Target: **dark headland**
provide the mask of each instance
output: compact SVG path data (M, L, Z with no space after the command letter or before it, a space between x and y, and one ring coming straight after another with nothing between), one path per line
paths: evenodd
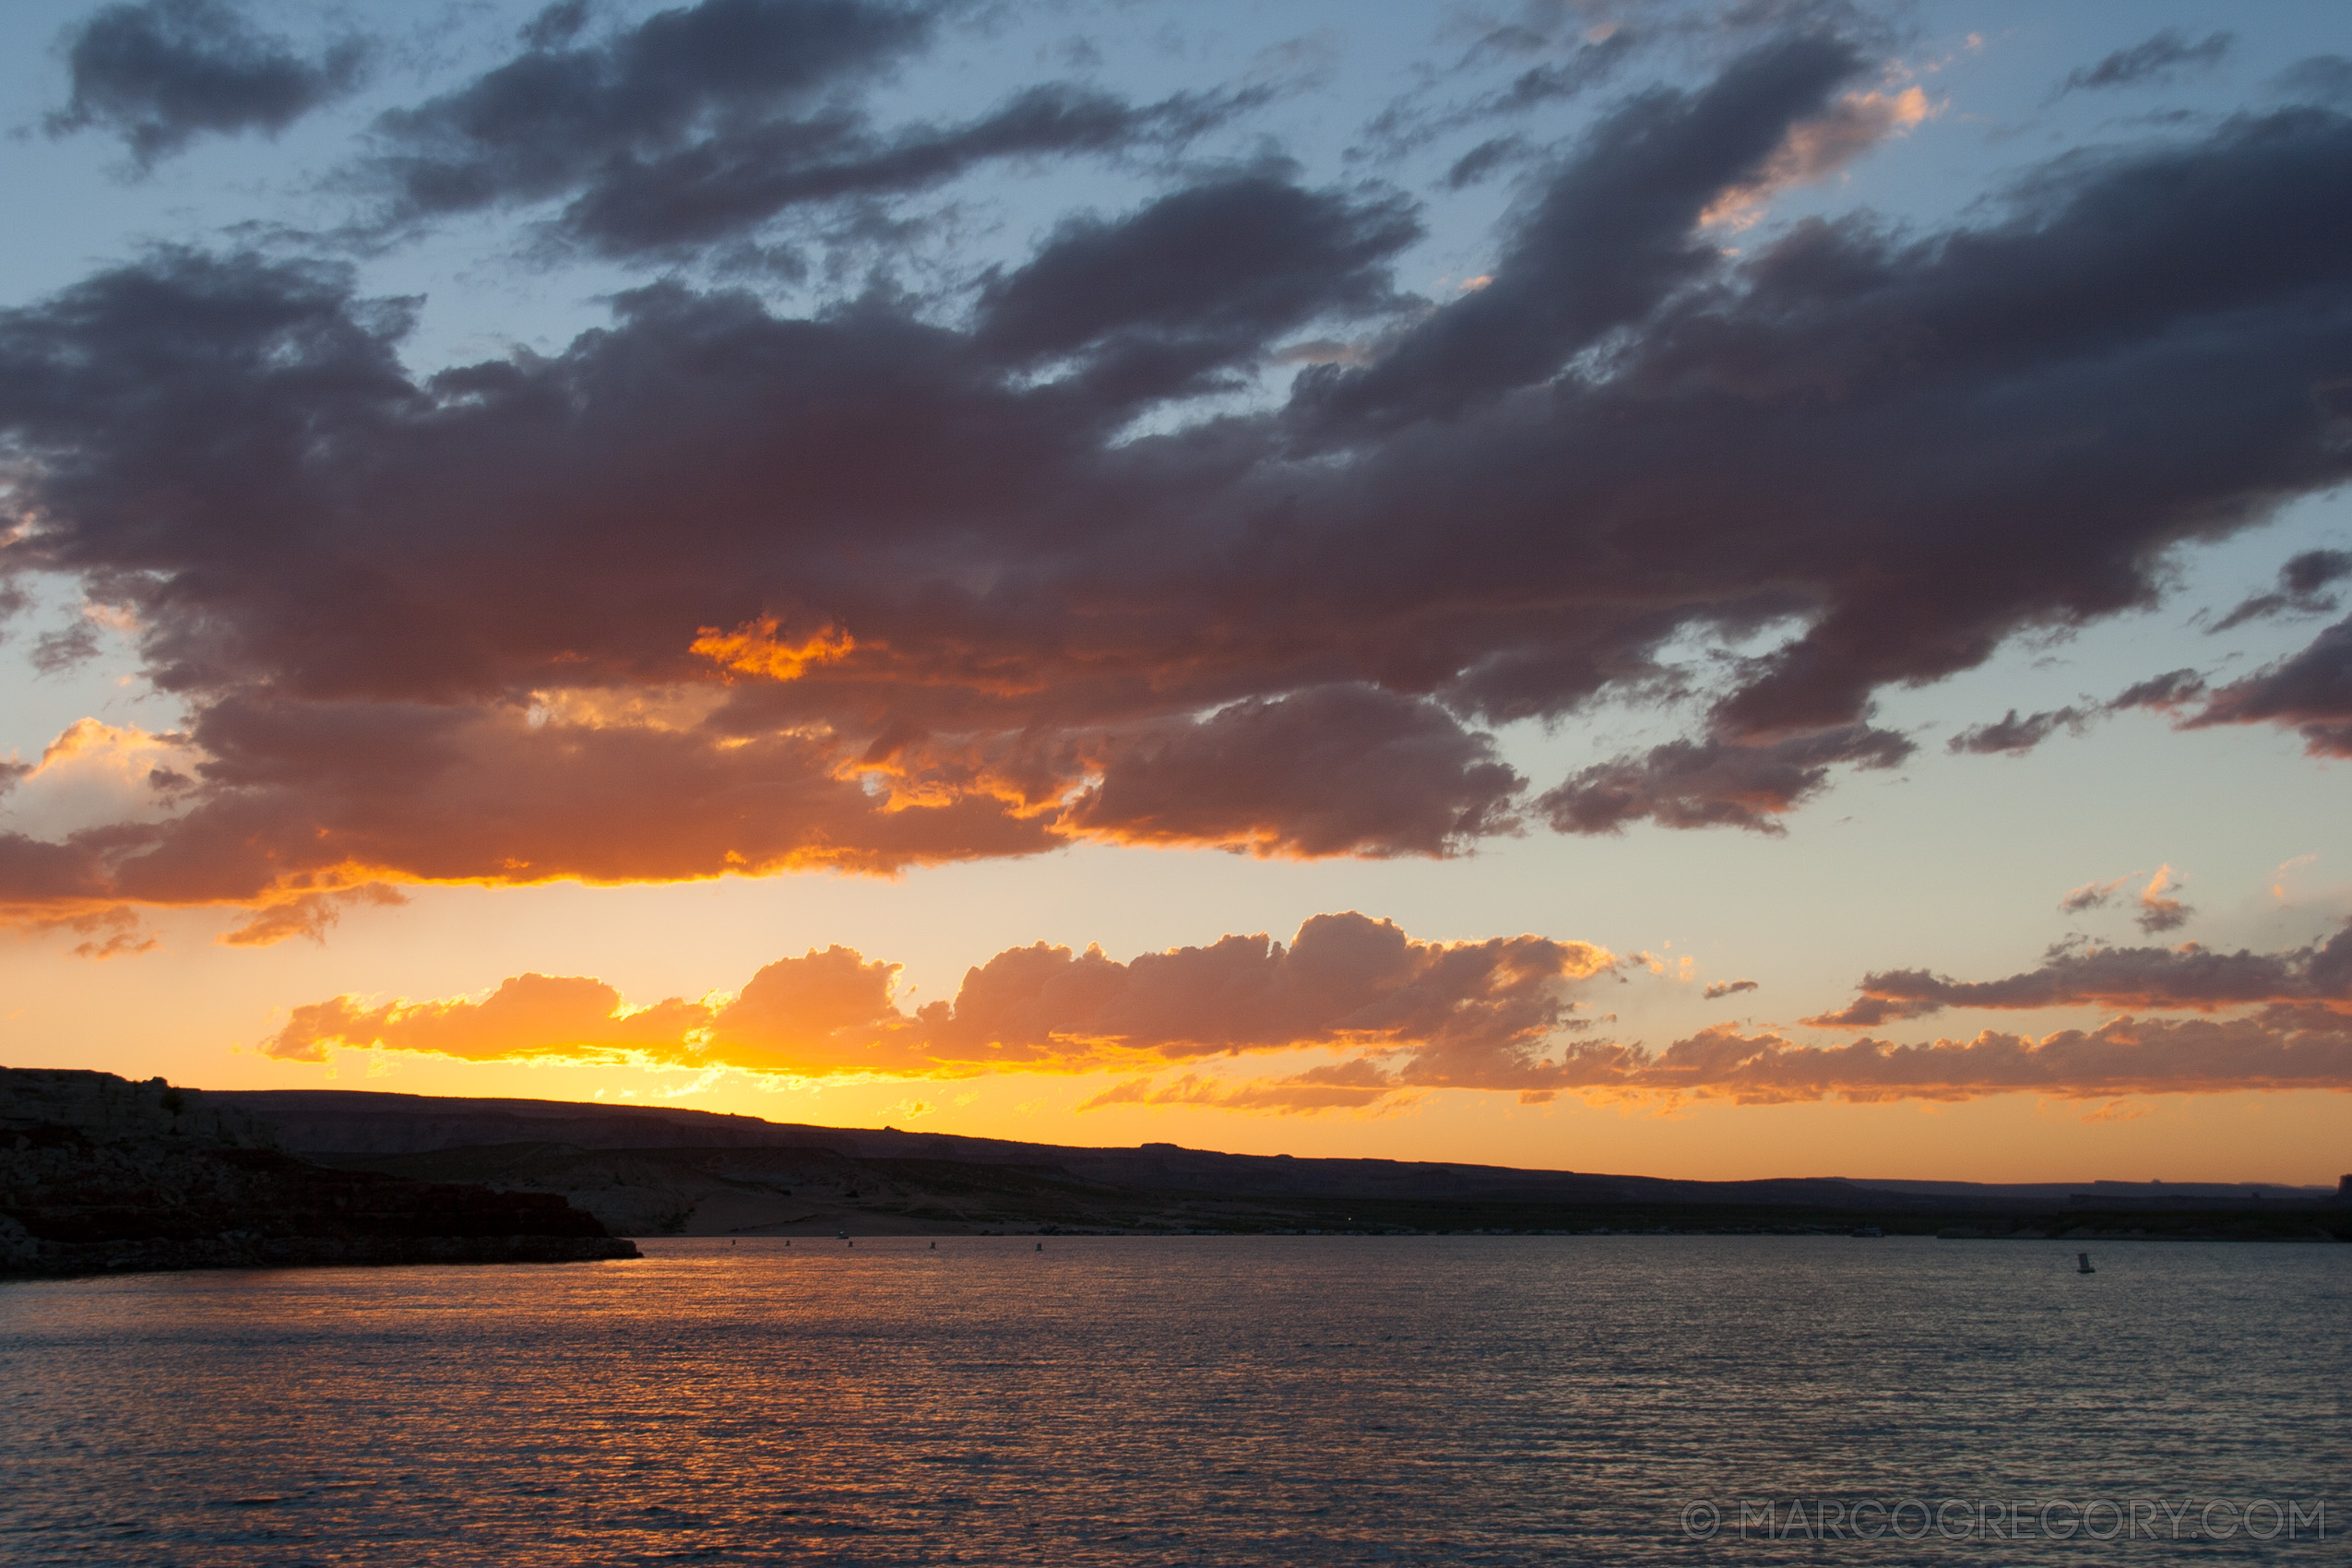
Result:
M1030 1233L1546 1233L1929 1234L1958 1239L2352 1241L2352 1207L2340 1189L2116 1182L2018 1185L1812 1178L1709 1182L1439 1162L1234 1155L1150 1143L1138 1147L1075 1147L897 1130L832 1128L671 1108L336 1090L202 1091L88 1072L0 1069L0 1276L318 1263L538 1262L636 1255L626 1237Z
M321 1165L285 1151L272 1127L224 1097L97 1072L0 1068L0 1278L178 1269L331 1264L563 1262L638 1255L633 1242L612 1236L596 1218L552 1194L426 1181Z

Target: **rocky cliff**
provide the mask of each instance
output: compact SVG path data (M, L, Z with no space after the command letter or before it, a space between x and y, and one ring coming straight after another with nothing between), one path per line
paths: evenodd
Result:
M245 1111L155 1079L140 1084L96 1072L0 1068L0 1277L307 1264L565 1261L636 1256L636 1247L557 1195L415 1181L375 1172L322 1169L275 1148L269 1129Z

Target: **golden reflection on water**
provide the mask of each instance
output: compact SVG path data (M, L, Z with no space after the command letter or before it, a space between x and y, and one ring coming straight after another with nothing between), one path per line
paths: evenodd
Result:
M2085 1280L2064 1245L1774 1238L1448 1238L994 1239L646 1242L643 1262L552 1266L249 1271L0 1286L0 1560L29 1562L594 1564L663 1562L1268 1563L1817 1561L1812 1543L1692 1543L1678 1526L1685 1503L1774 1494L2331 1496L2352 1470L2344 1406L2347 1248L2157 1244L2108 1248ZM1953 1561L1951 1545L1880 1542L1858 1562ZM2080 1561L2082 1541L2016 1544L2005 1561ZM2100 1546L2100 1561L2170 1560L2178 1546Z

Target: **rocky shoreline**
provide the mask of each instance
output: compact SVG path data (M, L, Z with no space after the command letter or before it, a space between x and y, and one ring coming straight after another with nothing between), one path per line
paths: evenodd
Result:
M206 1104L200 1092L89 1072L0 1069L0 1279L168 1270L329 1265L548 1263L636 1257L636 1247L558 1195L416 1181L381 1173L321 1168L272 1147L267 1128L236 1108Z

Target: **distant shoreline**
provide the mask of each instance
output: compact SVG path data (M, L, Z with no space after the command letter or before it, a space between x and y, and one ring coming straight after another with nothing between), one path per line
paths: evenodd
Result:
M0 1069L0 1277L48 1277L197 1268L580 1261L636 1256L633 1237L812 1238L1238 1234L1289 1236L1888 1236L2092 1242L2158 1241L2329 1242L2352 1240L2352 1209L2325 1191L2167 1189L2156 1183L2021 1189L1821 1178L1714 1182L1444 1163L1231 1155L1153 1143L1132 1148L1084 1148L904 1132L802 1126L702 1112L547 1101L445 1099L355 1091L208 1092L73 1070Z

